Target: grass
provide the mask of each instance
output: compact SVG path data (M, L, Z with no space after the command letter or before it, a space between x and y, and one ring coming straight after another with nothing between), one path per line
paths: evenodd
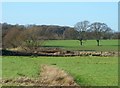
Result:
M2 57L0 57L0 81L2 78ZM2 84L0 82L0 88L2 87Z
M80 46L80 42L77 40L48 40L50 41L46 41L44 46L49 47L57 47L65 49L76 50L91 50L95 51L93 50L98 51L117 51L118 49L118 40L100 40L100 46L97 46L97 44L96 40L89 40L83 41L83 46Z
M49 65L56 64L57 67L64 70L74 77L75 80L78 84L83 85L100 86L117 86L118 80L118 65L117 61L118 61L117 57L77 57L79 56L73 57L41 57L19 56L3 56L2 61L3 68L2 69L3 74L3 78L13 78L21 76L27 76L31 78L37 78L39 76L40 72L40 68L41 64L47 64Z
M26 76L32 78L37 78L40 74L40 67L42 64L46 64L51 65L56 64L57 67L64 70L74 77L75 81L79 84L82 85L101 86L117 86L118 84L118 58L116 57L78 57L80 56L72 57L40 57L22 56L3 56L2 60L0 57L0 64L2 61L2 70L3 74L2 77L6 79L7 78L15 78L21 76ZM45 42L44 47L54 47L66 49L71 50L84 50L103 51L118 51L118 40L101 40L100 42L100 46L97 46L95 40L90 40L84 41L83 46L78 45L81 43L77 40L49 40ZM1 73L1 69L0 71Z

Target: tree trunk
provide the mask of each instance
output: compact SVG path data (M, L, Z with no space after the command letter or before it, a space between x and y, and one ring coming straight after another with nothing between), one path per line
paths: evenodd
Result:
M99 40L97 40L97 46L99 46Z
M80 44L82 47L83 43L82 40L80 40Z

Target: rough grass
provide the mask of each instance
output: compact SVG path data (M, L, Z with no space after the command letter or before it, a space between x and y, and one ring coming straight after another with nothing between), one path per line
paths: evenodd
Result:
M70 74L72 76L73 76L76 82L81 85L85 85L100 86L116 86L118 82L118 58L116 57L33 57L13 56L3 56L2 61L3 68L2 69L3 74L3 78L16 78L22 76L24 76L32 78L37 78L40 74L40 66L41 64L54 65L59 68L64 70Z
M1 88L2 84L1 85L2 75L2 57L0 55L0 88Z
M41 76L40 74L41 77L40 78L42 82L44 85L53 86L78 86L75 82L72 76L68 75L65 71L58 68L54 66L48 65L42 65L41 70Z
M119 50L118 49L118 40L100 40L100 46L97 46L97 44L96 40L89 40L83 41L83 46L80 46L80 42L77 40L48 40L50 41L46 41L44 46L49 47L55 47L67 49L78 50L89 50L104 51L112 51L110 50L115 51Z
M12 79L14 78L9 79L5 79L1 80L2 85L4 85L5 87L5 85L9 86L7 85L11 86L9 85L22 86L80 86L74 81L73 77L68 74L63 70L60 69L55 66L47 65L42 65L41 68L41 75L40 73L39 77L35 78L30 78L25 76L21 77L19 77Z

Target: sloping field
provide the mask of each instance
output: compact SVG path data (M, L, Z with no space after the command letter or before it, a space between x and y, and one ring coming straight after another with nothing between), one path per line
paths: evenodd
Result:
M6 79L22 77L37 78L41 74L41 70L40 68L42 64L53 65L61 69L62 69L73 77L76 82L80 85L84 85L99 86L116 86L118 82L118 58L116 57L39 57L25 56L27 57L19 56L3 56L2 61L3 68L2 69L3 74L3 78Z

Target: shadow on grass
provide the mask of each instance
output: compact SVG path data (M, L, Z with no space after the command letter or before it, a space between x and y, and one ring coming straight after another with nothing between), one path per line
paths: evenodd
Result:
M48 47L55 48L64 48L66 46L48 46L46 45L41 47L45 47L50 48Z
M33 54L29 53L21 52L15 51L5 50L1 50L2 54L2 56L31 56Z
M51 56L53 55L38 53L40 54L36 53L32 53L22 52L14 51L6 50L2 50L2 56Z

